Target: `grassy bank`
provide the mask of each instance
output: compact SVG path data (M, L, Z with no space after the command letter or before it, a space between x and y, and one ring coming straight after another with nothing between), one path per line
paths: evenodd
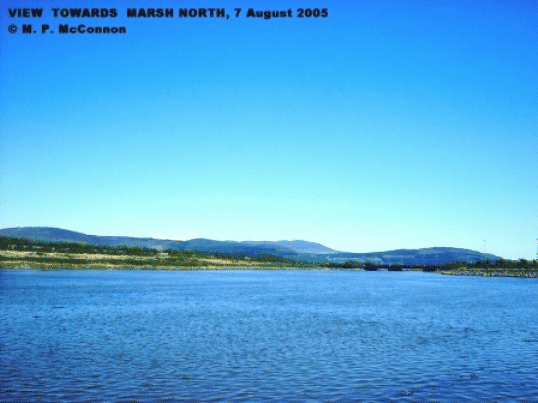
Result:
M10 269L28 268L46 270L93 269L104 270L177 270L224 269L268 269L291 268L316 268L311 264L282 258L275 256L262 255L252 256L173 250L161 250L149 248L85 244L54 242L40 242L17 238L5 237L0 237L0 267Z
M292 267L305 268L311 268L315 266L309 265L294 264L268 259L255 259L247 258L243 259L229 258L207 255L190 254L189 258L172 256L165 254L160 254L153 256L133 256L90 254L68 254L55 252L43 253L37 252L7 251L0 251L0 267L11 269L29 268L33 269L50 270L59 269L64 270L70 269L125 270L179 270L222 269L247 269L288 268Z

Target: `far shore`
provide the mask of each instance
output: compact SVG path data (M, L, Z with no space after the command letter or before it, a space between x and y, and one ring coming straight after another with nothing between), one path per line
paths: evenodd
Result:
M471 262L449 262L436 265L407 265L403 263L389 265L383 262L361 261L357 260L335 261L308 262L286 257L276 256L272 254L250 254L225 252L214 250L181 250L173 248L164 249L160 246L155 248L126 245L91 244L75 242L47 241L30 240L23 238L0 236L0 269L71 270L157 270L165 271L226 270L323 270L366 271L420 271L438 274L460 276L538 278L538 260L529 261L522 258L516 261L500 259L494 260L479 260Z
M136 266L101 264L67 265L51 264L40 264L20 262L16 264L10 263L2 262L0 266L0 270L29 270L52 271L86 270L105 271L243 271L274 270L333 270L326 267L274 266L234 266L230 265L222 266L168 266L142 265Z
M160 254L149 256L133 256L102 254L44 252L0 250L0 268L5 269L66 270L160 270L177 271L200 270L265 270L270 269L275 270L284 269L288 270L293 269L328 269L323 267L315 267L311 265L304 267L300 266L277 264L273 262L263 262L253 261L247 258L243 259L229 259L210 256L203 258L197 258L195 262L188 264L174 264L178 261L166 254Z
M464 267L465 263L457 264L451 264L449 268L443 266L409 267L380 267L370 263L366 263L361 267L355 264L351 267L330 267L330 265L301 262L296 262L292 260L279 260L275 257L231 256L224 256L215 254L185 253L176 254L153 251L151 253L127 254L120 251L89 253L72 253L55 251L49 252L37 250L0 250L0 269L17 270L29 269L50 271L61 270L141 270L160 271L249 270L324 270L363 271L420 271L455 276L538 278L538 271L535 264L527 268L507 267Z
M243 271L274 270L301 271L305 270L312 271L361 271L368 272L373 271L358 268L350 269L337 269L321 266L309 266L246 264L234 264L218 265L212 264L187 266L160 264L142 264L132 265L120 263L117 259L105 261L96 259L91 263L59 263L57 257L54 262L34 261L21 259L5 260L0 261L0 270L29 270L52 271L94 270L99 271ZM422 271L430 273L451 276L499 277L538 278L538 272L523 272L511 269L481 270L463 268L455 270L425 270L417 268L405 268L398 271ZM386 269L373 270L376 271L391 271ZM0 256L4 251L0 251Z

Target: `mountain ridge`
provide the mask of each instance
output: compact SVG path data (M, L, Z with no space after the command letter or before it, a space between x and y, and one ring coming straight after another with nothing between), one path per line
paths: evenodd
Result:
M111 236L88 235L80 232L52 227L14 227L0 229L0 236L7 236L39 241L88 243L115 246L132 246L216 253L226 253L252 256L259 255L271 255L298 260L323 263L332 262L338 263L352 260L379 264L398 265L431 265L442 264L457 261L463 261L471 263L482 260L488 260L495 261L501 259L501 257L468 249L449 247L434 247L415 249L400 249L378 252L358 253L338 251L318 243L301 240L288 241L284 240L276 241L218 241L205 238L199 238L183 241L145 237Z

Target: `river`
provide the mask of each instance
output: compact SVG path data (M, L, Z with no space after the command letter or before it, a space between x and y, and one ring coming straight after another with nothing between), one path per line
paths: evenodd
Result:
M455 277L419 272L309 271L64 271L0 270L0 402L106 401L111 402L239 401L294 402L404 401L471 402L494 401L538 401L538 279Z

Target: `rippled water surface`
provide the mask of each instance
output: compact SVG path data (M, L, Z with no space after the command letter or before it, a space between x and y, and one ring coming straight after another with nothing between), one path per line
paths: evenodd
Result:
M492 401L538 402L538 279L451 277L418 272L303 271L207 271L179 272L117 271L0 271L0 402L112 401L116 402L215 401L435 401L439 402Z

